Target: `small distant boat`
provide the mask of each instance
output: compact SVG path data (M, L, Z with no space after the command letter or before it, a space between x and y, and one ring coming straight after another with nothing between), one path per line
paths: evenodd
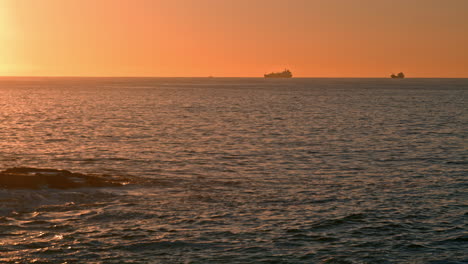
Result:
M393 74L390 76L392 79L401 79L405 78L405 76L403 72L398 73L397 75Z
M267 78L292 78L292 74L290 70L286 69L282 72L273 72L268 74L264 74L264 77Z

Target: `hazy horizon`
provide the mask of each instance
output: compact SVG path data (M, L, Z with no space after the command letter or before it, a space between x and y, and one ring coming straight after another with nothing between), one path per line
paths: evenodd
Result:
M119 76L109 76L87 75L89 76L81 75L29 75L31 76L23 75L0 75L0 78L214 78L221 79L219 78L244 79L264 79L264 76L127 76L123 75ZM386 77L356 76L358 77L344 76L332 76L328 77L312 76L293 76L292 79L389 79L390 75ZM468 77L436 77L406 76L405 79L468 79ZM284 80L282 77L280 80Z

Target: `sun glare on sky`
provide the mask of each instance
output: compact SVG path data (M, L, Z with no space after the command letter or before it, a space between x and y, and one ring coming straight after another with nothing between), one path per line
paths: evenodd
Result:
M0 1L0 75L6 75L8 72L8 66L6 63L6 58L8 47L8 37L9 33L7 21L7 14L8 14L4 3Z
M289 68L299 77L387 77L390 73L403 71L414 77L468 77L468 15L468 0L362 0L358 1L340 0L170 0L0 0L0 75L95 76L235 76L258 77L267 72Z

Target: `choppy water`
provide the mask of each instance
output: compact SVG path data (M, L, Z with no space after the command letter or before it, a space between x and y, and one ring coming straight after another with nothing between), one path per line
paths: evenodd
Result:
M468 116L467 109L468 79L301 79L279 80L257 79L149 79L0 78L0 168L23 166L64 169L85 173L111 174L134 177L135 183L121 188L95 188L67 190L0 190L0 262L39 263L387 263L468 263L467 222L467 146Z

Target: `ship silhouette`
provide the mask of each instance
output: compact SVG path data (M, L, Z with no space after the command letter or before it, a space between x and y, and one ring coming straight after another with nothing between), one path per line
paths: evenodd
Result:
M398 73L397 75L393 74L390 76L391 78L396 79L401 79L405 78L405 76L403 72Z
M282 72L273 72L268 74L264 74L264 77L267 78L291 78L292 76L292 74L290 70L286 69Z

